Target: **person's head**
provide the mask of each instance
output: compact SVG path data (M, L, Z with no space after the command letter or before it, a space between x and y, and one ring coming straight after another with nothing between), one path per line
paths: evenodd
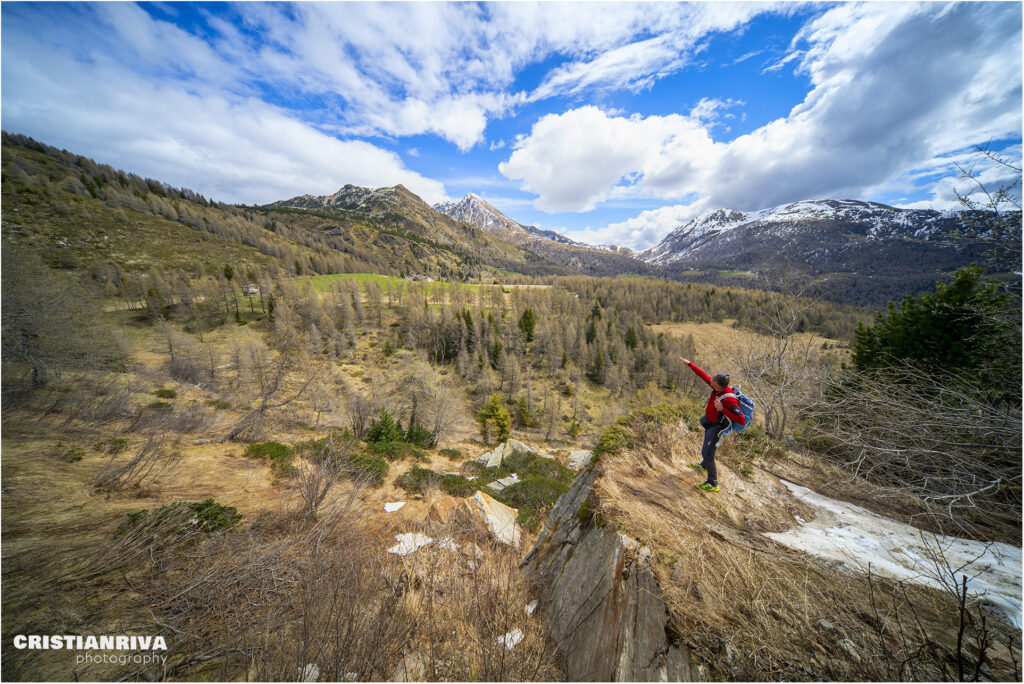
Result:
M711 378L711 384L716 391L721 391L725 389L729 386L730 377L728 373L718 373Z

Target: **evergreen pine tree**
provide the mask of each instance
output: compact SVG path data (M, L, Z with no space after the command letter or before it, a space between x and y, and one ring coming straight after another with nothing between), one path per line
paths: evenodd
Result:
M630 326L627 331L625 337L625 345L631 349L636 349L639 341L637 332L635 326Z
M605 379L605 363L603 353L598 349L591 363L587 368L586 372L588 379L597 384L603 384Z
M535 325L535 317L531 308L526 308L521 317L518 324L519 328L523 334L526 342L528 343L532 341L534 337Z

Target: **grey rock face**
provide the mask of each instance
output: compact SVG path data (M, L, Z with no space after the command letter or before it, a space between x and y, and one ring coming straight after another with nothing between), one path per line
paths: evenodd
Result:
M536 580L541 589L540 601L567 679L571 681L694 681L697 676L696 668L691 668L687 646L671 639L666 630L668 614L647 559L629 551L621 536L613 528L596 525L589 514L587 504L597 473L592 471L578 475L570 490L555 504L537 543L521 564L522 571Z
M591 450L576 450L578 451L573 451L569 457L566 466L572 470L577 471L587 466L593 458L594 454Z

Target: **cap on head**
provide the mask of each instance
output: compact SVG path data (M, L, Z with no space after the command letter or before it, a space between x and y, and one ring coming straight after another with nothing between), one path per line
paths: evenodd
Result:
M730 377L728 373L718 373L712 377L712 380L720 387L724 389L729 386Z

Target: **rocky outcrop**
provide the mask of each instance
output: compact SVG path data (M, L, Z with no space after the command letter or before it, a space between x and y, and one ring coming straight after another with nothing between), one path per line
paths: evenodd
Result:
M517 522L517 509L512 508L505 505L481 491L477 491L469 500L472 510L486 526L488 530L496 540L504 544L515 547L519 547L521 536L521 531Z
M536 544L521 564L522 571L537 582L545 621L558 652L564 673L569 681L694 681L697 670L690 665L688 648L669 635L667 611L649 563L649 552L644 554L613 528L597 524L590 510L591 490L597 476L596 470L579 474L568 492L556 503Z
M511 457L514 453L532 453L545 458L553 459L554 457L544 453L520 441L513 439L509 439L500 444L493 450L484 454L477 459L478 462L489 467L501 467L505 458Z
M571 452L566 464L571 470L578 471L586 467L592 460L594 456L593 452L590 450L579 450Z

